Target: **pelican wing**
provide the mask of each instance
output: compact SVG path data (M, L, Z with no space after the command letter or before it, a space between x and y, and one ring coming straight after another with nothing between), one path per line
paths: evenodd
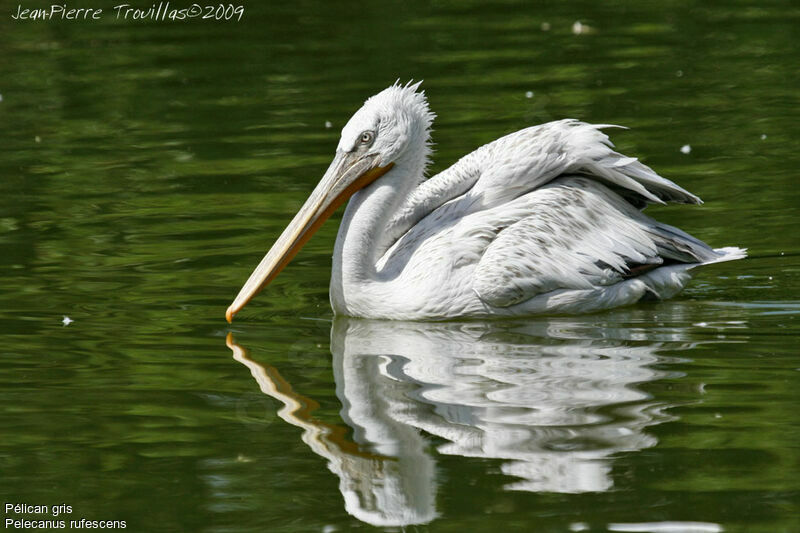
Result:
M600 128L615 127L610 125L593 125L570 119L566 119L522 130L504 137L482 148L486 153L480 154L482 173L470 192L481 197L480 206L489 207L511 200L564 174L581 174L602 182L617 191L635 206L643 207L648 203L676 202L681 203L701 203L700 199L671 181L660 176L635 158L625 156L612 150L613 144Z
M459 217L478 210L490 208L512 200L545 184L563 174L581 174L603 182L620 193L624 198L637 207L643 207L648 203L674 202L700 204L700 199L671 181L660 176L635 158L625 156L612 150L613 144L600 129L614 126L586 124L571 118L527 128L505 136L481 147L462 158L451 167L424 182L413 192L388 227L407 230L427 215L449 202L458 204L449 208L452 217Z
M419 245L440 237L461 242L453 262L458 267L477 263L472 287L486 304L504 308L539 294L562 288L586 289L615 283L650 266L662 264L665 260L690 263L714 260L718 256L710 247L678 229L656 222L639 211L649 203L702 203L698 197L657 174L636 159L617 153L599 126L568 119L532 127L507 135L466 155L453 166L426 181L415 190L387 228L389 247L377 265L380 270L388 264L405 265Z
M473 275L473 287L483 302L496 307L507 307L557 289L590 289L613 284L666 262L699 263L718 259L720 255L705 244L676 228L659 223L643 214L626 200L604 185L582 177L563 177L502 207L479 214L493 223L497 231L478 262Z

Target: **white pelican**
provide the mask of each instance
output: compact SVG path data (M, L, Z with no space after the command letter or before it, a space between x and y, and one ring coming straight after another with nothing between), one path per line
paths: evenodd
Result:
M519 130L481 147L430 179L424 179L430 156L430 129L434 117L418 84L394 85L368 99L343 128L335 157L314 191L251 275L226 313L228 321L285 267L318 228L344 201L349 200L335 243L330 290L331 304L336 315L390 319L436 319L473 316L495 316L589 312L633 303L648 297L669 298L689 282L689 269L699 265L745 257L746 250L734 247L714 249L679 229L658 222L640 212L648 203L701 203L700 199L631 157L616 153L600 126L567 119Z

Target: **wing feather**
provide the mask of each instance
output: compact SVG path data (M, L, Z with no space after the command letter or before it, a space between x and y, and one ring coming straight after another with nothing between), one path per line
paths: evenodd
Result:
M510 204L507 215L517 220L498 232L486 249L473 273L473 288L485 303L498 307L507 307L556 289L589 289L613 284L631 275L631 267L643 265L661 265L666 259L684 262L702 262L719 256L709 246L677 229L652 220L604 185L582 177L563 177Z
M580 174L600 181L620 191L625 199L637 207L643 207L648 203L702 203L700 199L671 181L660 176L635 158L625 156L612 150L613 144L600 129L611 125L592 125L572 119L567 119L527 128L505 136L483 146L463 157L451 167L423 182L408 198L388 226L391 232L388 242L393 242L429 214L448 203L456 203L448 209L451 219L458 219L476 211L493 208L530 192L565 174Z
M582 288L611 284L625 277L630 265L660 264L664 259L686 262L712 260L717 257L708 246L687 234L643 216L639 210L649 203L701 203L699 198L659 175L637 159L614 152L612 143L600 128L612 126L587 124L570 118L520 130L481 147L418 186L385 229L385 250L377 264L379 271L387 264L405 265L424 242L441 238L463 239L453 263L458 266L476 265L474 289L486 303L503 307L556 288Z

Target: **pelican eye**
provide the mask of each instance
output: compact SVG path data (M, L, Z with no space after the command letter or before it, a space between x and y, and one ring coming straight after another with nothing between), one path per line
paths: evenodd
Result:
M361 135L360 139L360 143L363 145L371 145L374 140L375 136L374 132L370 131L364 131Z

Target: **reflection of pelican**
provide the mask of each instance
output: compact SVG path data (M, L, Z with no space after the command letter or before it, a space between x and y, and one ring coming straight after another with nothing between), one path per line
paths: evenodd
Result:
M426 181L432 114L418 85L395 85L370 98L344 127L334 160L310 197L249 278L226 313L228 320L280 272L324 221L351 196L335 246L330 296L334 311L341 315L374 318L407 319L593 311L628 304L647 296L666 299L681 289L688 280L691 266L744 257L744 250L733 248L714 249L678 229L655 221L639 211L649 203L700 203L700 199L633 159L612 151L607 137L595 126L569 119L510 133L466 156L450 168Z
M668 419L663 406L636 386L664 377L666 372L652 367L669 361L656 353L663 345L674 351L688 347L681 332L663 336L659 343L636 340L636 329L602 329L568 319L530 322L517 327L508 324L388 322L342 318L335 320L330 337L336 392L342 403L342 419L352 430L353 442L345 442L344 433L314 419L307 407L312 402L293 392L274 369L265 369L232 344L236 359L248 366L264 391L287 405L279 412L283 419L304 429L303 440L318 454L329 460L329 468L338 475L348 513L374 525L424 524L435 517L436 469L427 434L445 441L435 449L441 454L501 460L501 470L511 478L505 490L570 493L609 490L613 485L611 462L615 454L653 447L657 441L645 429Z
M434 492L435 488L433 460L424 451L425 440L413 429L387 419L383 419L383 425L394 426L387 432L392 438L383 440L397 445L401 440L401 446L389 446L388 450L377 449L373 453L346 439L344 428L330 425L313 418L312 414L318 405L313 400L296 393L274 368L261 365L250 358L245 350L235 342L229 333L226 341L235 359L248 367L263 392L282 402L284 406L278 413L282 419L304 430L302 440L317 454L328 459L330 469L340 477L340 487L347 511L358 519L375 525L390 526L427 523L435 517Z
M656 380L665 374L648 366L664 360L654 353L658 345L627 345L616 340L577 337L568 323L536 323L511 329L475 324L436 324L339 319L335 322L331 344L339 394L345 407L343 416L368 442L377 417L371 415L379 401L382 417L398 421L449 441L437 449L440 453L505 460L502 472L521 479L507 486L511 490L570 493L608 490L612 485L609 457L616 452L640 450L655 445L655 439L642 431L646 426L666 420L659 407L632 384ZM397 392L399 383L414 384L414 390ZM366 375L363 368L374 369Z

